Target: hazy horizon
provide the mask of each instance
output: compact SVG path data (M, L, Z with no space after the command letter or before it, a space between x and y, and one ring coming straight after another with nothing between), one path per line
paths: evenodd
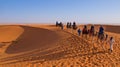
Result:
M32 22L34 23L0 23L0 25L24 25L29 24L27 25L31 24L35 25L37 24L40 25L38 24L43 25L55 25L56 22L52 23L47 22L45 23L40 22L38 23ZM120 24L120 23L108 23L110 24L106 23L108 24L104 23L80 23L76 22L77 25L81 25L90 24L96 24L100 25L98 24L103 25L114 25L119 26ZM68 23L66 22L61 22L65 25Z
M46 24L53 24L57 21L66 23L67 22L74 22L74 21L78 23L79 24L119 24L120 26L120 8L119 10L120 4L120 0L73 0L75 1L71 0L0 0L0 24L25 24L23 23L29 24L33 23Z

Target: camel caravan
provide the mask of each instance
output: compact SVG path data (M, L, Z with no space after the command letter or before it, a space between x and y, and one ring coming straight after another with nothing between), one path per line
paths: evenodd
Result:
M103 44L105 41L106 43L109 42L110 47L109 51L110 50L111 53L113 50L113 46L114 42L115 42L113 37L110 37L109 41L108 38L108 34L105 34L105 33L104 29L102 25L100 26L98 31L97 32L94 26L95 25L91 25L90 29L88 29L87 25L84 25L83 29L82 30L78 27L77 26L76 22L70 23L72 22L67 22L66 26L65 27L68 29L75 30L76 31L77 29L78 36L81 36L81 34L83 39L91 39L92 41L93 42L94 42L94 38L97 38L96 40L98 41L96 42ZM57 20L56 23L56 27L60 27L63 31L64 27L63 23L61 21L59 24ZM73 34L74 34L74 33L73 32ZM88 38L88 37L89 37L90 38Z

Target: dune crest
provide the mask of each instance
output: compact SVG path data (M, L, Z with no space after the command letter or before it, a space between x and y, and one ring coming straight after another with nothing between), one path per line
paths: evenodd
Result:
M0 29L0 42L9 42L14 41L23 33L24 29L19 26L1 26Z

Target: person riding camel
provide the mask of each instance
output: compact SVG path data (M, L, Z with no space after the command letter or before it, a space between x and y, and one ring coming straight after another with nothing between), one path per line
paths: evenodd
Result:
M74 21L73 23L73 28L74 30L77 29L76 23Z
M94 36L94 34L95 30L93 25L92 25L89 31L90 36Z
M85 35L87 39L88 29L87 31L87 26L85 25L82 31L82 36Z
M104 28L101 26L100 26L98 34L98 39L103 40L104 36Z
M83 34L88 34L87 27L86 25L85 25L82 31Z

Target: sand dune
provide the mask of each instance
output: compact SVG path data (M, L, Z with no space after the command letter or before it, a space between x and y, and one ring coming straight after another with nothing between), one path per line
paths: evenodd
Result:
M16 40L23 32L25 30L23 29L19 26L0 26L0 42L8 42Z
M117 30L120 30L120 26L116 26L106 25L105 28L106 26L106 31L116 33L120 34L120 31Z
M5 48L1 47L0 49L2 50L4 49L5 51L0 56L0 66L3 67L119 67L120 65L120 43L119 38L120 40L120 34L115 32L118 30L119 32L119 27L113 28L109 26L104 26L107 34L114 37L116 41L116 44L115 44L113 53L109 53L108 48L109 50L109 45L105 43L98 43L95 37L95 41L93 43L92 41L89 37L89 39L86 39L82 37L77 36L77 34L75 30L68 29L60 30L60 28L56 28L55 26L42 26L36 25L32 26L28 25L29 26L15 26L20 28L25 31L23 32L22 30L22 34L18 36L20 37L14 38L16 41L8 45L9 46ZM100 26L96 26L97 28ZM81 25L80 28L82 28ZM6 31L8 30L6 29L5 29ZM13 40L12 37L11 40ZM7 25L6 27L8 27ZM5 53L7 54L4 54Z
M36 49L44 46L47 44L48 45L50 43L54 43L57 39L58 37L56 33L52 31L46 29L38 28L31 27L25 26L21 26L24 30L23 34L18 38L17 37L17 42L12 44L7 48L6 53L10 53L8 54L12 53L16 53L23 52Z
M18 37L24 32L24 29L19 26L9 25L7 26L3 25L5 26L0 26L0 55L6 54L5 53L5 51L9 45L13 42L15 42Z

